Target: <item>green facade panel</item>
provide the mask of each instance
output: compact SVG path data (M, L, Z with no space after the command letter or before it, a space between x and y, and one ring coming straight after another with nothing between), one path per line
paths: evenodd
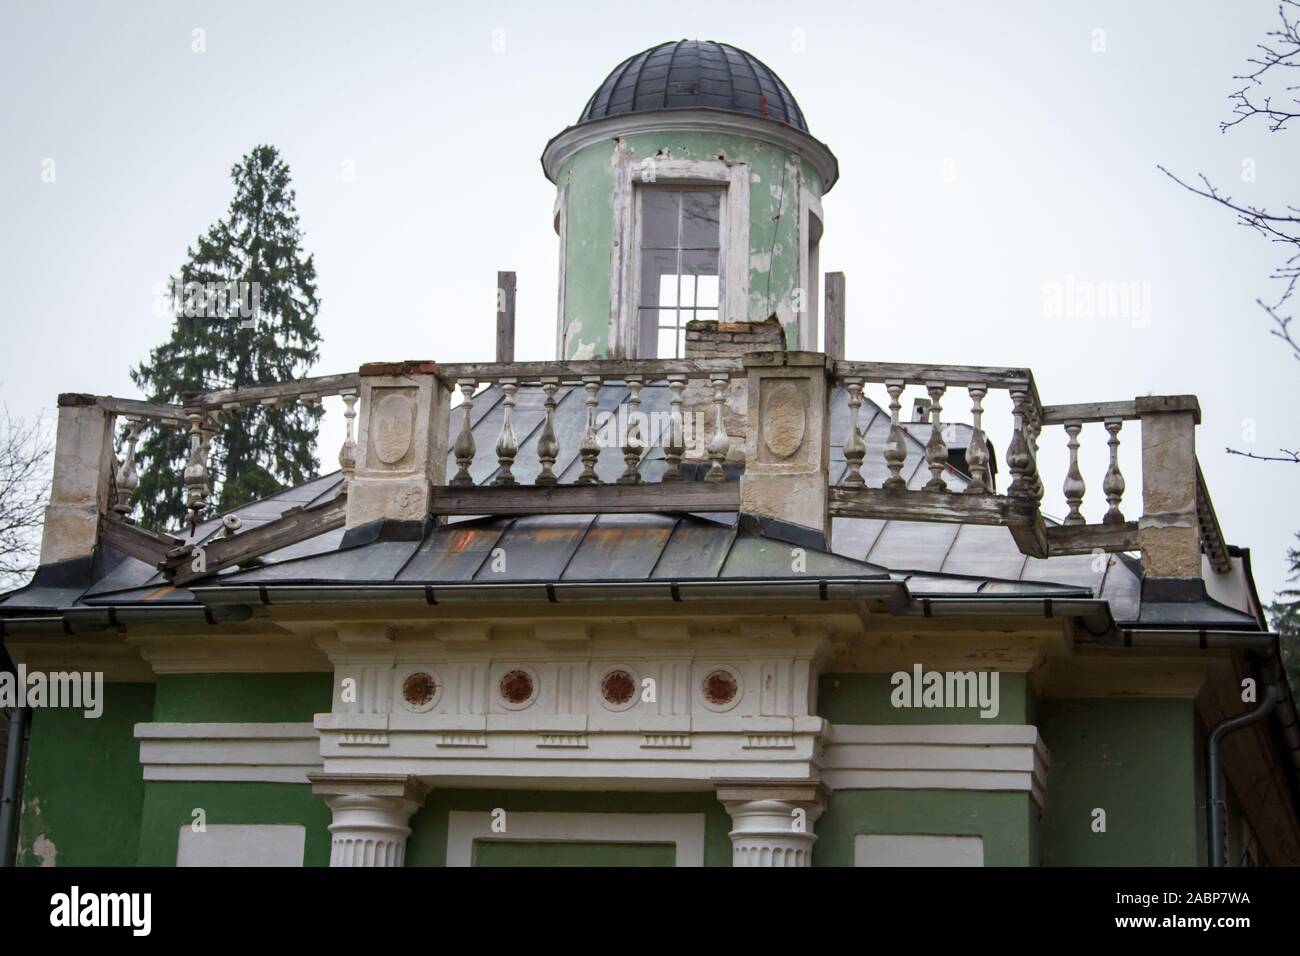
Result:
M26 866L128 866L134 864L141 827L141 809L144 787L133 730L135 723L149 720L154 706L154 685L145 683L104 683L102 716L88 720L79 709L33 709L26 776L24 783L17 863Z
M197 811L202 810L204 824L300 824L306 827L304 866L327 866L329 861L331 813L321 798L313 794L309 784L275 783L149 781L145 787L139 843L138 864L144 866L174 866L176 862L180 827L194 825Z
M316 673L224 674L163 674L157 680L157 698L152 720L158 722L311 722L315 714L330 712L333 686L333 674L329 672Z
M1203 859L1203 778L1198 769L1196 713L1190 699L1108 699L1042 700L1040 730L1051 754L1043 831L1043 865L1126 866L1194 866ZM1105 831L1098 831L1099 811L1104 811Z
M814 866L853 866L855 837L859 834L891 834L983 837L984 866L1036 866L1039 817L1038 808L1028 793L945 790L836 790L815 827Z
M635 843L484 841L475 847L474 865L483 867L502 866L531 867L670 867L675 865L675 847L670 844Z
M819 677L817 714L834 724L869 725L922 724L1026 724L1034 722L1035 706L1032 690L1024 673L1002 673L997 676L997 716L981 717L979 708L895 706L893 700L896 688L891 673L825 673Z

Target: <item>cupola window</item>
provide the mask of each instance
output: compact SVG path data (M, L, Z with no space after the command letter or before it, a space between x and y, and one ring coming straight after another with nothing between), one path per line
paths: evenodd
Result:
M642 186L637 189L637 221L639 225L638 352L642 357L681 358L684 353L685 326L691 320L716 321L719 317L720 267L724 189L707 187L666 188Z

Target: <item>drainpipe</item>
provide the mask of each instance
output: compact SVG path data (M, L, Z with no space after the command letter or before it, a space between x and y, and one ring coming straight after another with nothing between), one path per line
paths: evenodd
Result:
M1227 866L1226 837L1226 813L1225 790L1221 764L1221 741L1227 735L1264 719L1274 710L1280 699L1280 691L1274 683L1265 687L1263 699L1253 709L1221 721L1210 733L1207 745L1207 757L1210 863L1212 867Z
M20 783L24 745L29 710L24 707L8 708L9 734L3 778L3 792L0 798L0 867L14 866L15 859Z

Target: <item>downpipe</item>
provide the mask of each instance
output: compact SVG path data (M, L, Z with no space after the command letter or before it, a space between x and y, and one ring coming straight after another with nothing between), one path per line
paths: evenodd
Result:
M26 730L30 711L24 707L8 708L9 726L8 745L4 767L3 790L0 799L0 867L14 866L17 833L18 807Z
M1227 866L1226 829L1226 808L1225 787L1222 770L1221 741L1229 734L1261 721L1270 715L1280 701L1280 693L1276 684L1267 684L1264 689L1264 696L1253 709L1221 721L1210 733L1207 744L1207 758L1210 864L1213 868Z

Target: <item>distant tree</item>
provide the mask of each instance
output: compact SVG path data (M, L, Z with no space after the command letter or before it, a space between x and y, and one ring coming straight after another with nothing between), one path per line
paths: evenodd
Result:
M304 255L289 168L273 146L259 145L230 170L236 192L227 214L187 249L187 261L169 283L169 300L174 304L175 320L169 341L151 351L149 359L130 372L133 380L152 402L183 403L187 393L301 378L318 359L319 335L314 321L319 307L313 256ZM293 403L278 410L260 406L224 414L217 421L208 462L216 508L225 511L316 476L318 463L313 449L322 409ZM140 483L132 499L146 528L179 527L186 516L183 476L189 445L184 428L152 428L145 431L140 448Z
M45 422L40 419L30 423L11 417L5 409L0 415L0 592L19 586L36 567L39 553L39 535L49 494L49 465L51 446Z
M1269 606L1268 610L1272 625L1279 635L1282 660L1292 687L1300 691L1300 548L1292 548L1287 551L1290 573L1287 580L1298 586L1284 589L1277 594L1277 600ZM1300 532L1296 537L1300 541Z

